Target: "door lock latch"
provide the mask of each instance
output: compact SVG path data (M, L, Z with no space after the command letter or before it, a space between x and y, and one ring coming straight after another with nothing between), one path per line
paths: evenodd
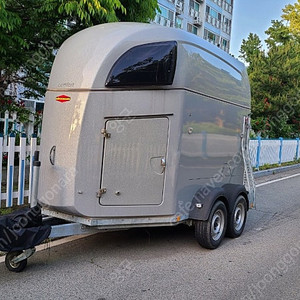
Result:
M165 171L166 165L166 158L164 157L162 157L161 160L162 173L166 172Z
M96 194L96 197L101 198L101 196L107 192L107 189L105 188L100 189Z
M101 135L102 133L105 138L110 138L111 136L111 134L107 132L108 131L104 128L102 129L101 130Z

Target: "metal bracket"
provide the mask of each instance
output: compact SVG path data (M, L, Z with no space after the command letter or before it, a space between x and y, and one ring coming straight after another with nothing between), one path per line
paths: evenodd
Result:
M24 250L21 254L17 256L12 259L12 262L15 263L15 264L28 258L34 254L36 250L36 248L32 248Z
M78 223L69 223L67 224L55 225L51 226L51 233L49 237L51 239L55 238L62 237L77 235L88 234L92 233L97 232L97 229L92 227L86 226L82 224Z
M105 138L110 138L111 136L111 134L107 132L108 131L104 128L102 129L101 130L101 135L102 133Z

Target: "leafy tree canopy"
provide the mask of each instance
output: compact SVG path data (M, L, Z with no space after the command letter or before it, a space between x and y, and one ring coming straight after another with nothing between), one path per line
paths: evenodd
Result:
M247 40L243 39L240 51L241 55L239 57L243 59L245 62L249 64L255 60L256 57L257 59L262 52L262 46L261 41L258 35L256 34L250 33Z
M291 32L292 32L297 35L300 35L300 0L298 0L294 5L290 4L286 6L283 10L284 13L282 17L283 19L288 21Z
M269 36L266 40L267 50L263 50L259 37L254 34L250 34L247 40L243 40L240 52L240 56L248 65L248 72L250 81L252 98L252 127L255 133L263 137L276 138L282 137L287 138L294 138L300 136L300 91L299 87L300 83L300 37L292 31L289 26L284 24L283 21L272 21L272 26L265 33Z
M68 0L0 0L0 100L5 101L11 100L13 96L7 96L7 89L13 85L20 84L27 88L22 96L27 97L39 97L44 95L45 89L55 52L66 38L78 31L87 27L101 23L119 21L128 21L149 22L149 20L154 18L157 7L157 0L77 0L79 1ZM1 105L0 110L7 106Z

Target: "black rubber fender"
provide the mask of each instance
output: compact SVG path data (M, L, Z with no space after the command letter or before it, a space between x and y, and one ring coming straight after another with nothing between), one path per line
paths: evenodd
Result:
M224 189L220 187L215 188L210 191L208 192L210 193L205 193L203 192L208 190L203 188L205 187L201 187L196 193L193 198L192 200L191 207L189 215L189 218L192 220L206 221L209 217L209 215L213 206L218 199L223 199L223 202L227 203L226 198L226 193Z
M226 184L221 187L224 189L227 201L228 201L228 205L227 210L228 210L228 214L229 216L232 212L233 211L235 202L239 195L243 195L245 198L247 202L247 210L249 210L249 207L248 194L244 186L239 184Z
M192 220L206 221L209 217L209 215L214 204L219 200L223 201L227 209L229 216L232 212L234 207L235 201L240 194L244 195L247 201L247 209L249 209L249 204L246 190L244 186L239 184L226 184L221 187L214 188L208 193L203 193L209 189L202 187L197 191L192 200L190 212L188 217Z

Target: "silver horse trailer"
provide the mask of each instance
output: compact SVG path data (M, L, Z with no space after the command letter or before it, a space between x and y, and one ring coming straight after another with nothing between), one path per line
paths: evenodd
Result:
M248 154L248 142L250 103L250 92L247 74L244 65L220 49L192 34L179 30L154 25L133 23L115 23L96 26L79 32L64 42L57 55L52 70L46 96L42 135L41 162L38 195L38 201L46 215L70 221L74 226L79 224L89 228L110 230L136 227L176 225L182 223L195 226L196 239L202 246L212 249L218 247L226 233L231 237L239 237L244 229L248 209L254 206L254 186Z

